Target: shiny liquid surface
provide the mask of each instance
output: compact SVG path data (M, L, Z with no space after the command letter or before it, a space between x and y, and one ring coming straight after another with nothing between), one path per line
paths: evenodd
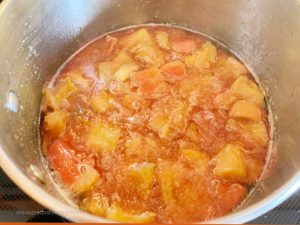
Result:
M247 68L232 55L204 37L181 29L158 26L147 26L112 33L94 41L68 61L66 65L44 90L41 130L43 141L43 150L50 167L55 173L56 179L71 191L82 209L102 217L125 222L155 222L166 223L208 220L224 215L238 206L246 196L251 185L255 184L263 170L269 137L269 127L264 97Z

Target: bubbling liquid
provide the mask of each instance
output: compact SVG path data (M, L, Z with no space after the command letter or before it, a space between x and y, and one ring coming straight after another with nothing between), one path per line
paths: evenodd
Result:
M122 222L145 223L183 223L209 220L225 215L237 207L246 197L250 187L254 185L260 177L265 164L270 132L267 112L263 93L248 70L234 55L207 38L183 29L164 26L140 26L111 33L99 38L88 45L71 58L43 91L44 95L41 110L41 132L43 151L56 180L72 193L81 209L102 217Z

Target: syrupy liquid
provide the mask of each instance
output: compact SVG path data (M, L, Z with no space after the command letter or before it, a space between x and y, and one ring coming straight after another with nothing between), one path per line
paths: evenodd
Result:
M82 209L99 216L123 222L164 223L193 222L212 219L224 215L237 207L246 197L250 186L255 184L263 171L269 138L269 130L268 115L264 101L264 96L248 70L236 57L207 38L183 29L164 26L140 26L108 34L89 44L69 60L44 90L44 98L42 104L41 134L44 153L51 169L55 171L55 179L71 191Z

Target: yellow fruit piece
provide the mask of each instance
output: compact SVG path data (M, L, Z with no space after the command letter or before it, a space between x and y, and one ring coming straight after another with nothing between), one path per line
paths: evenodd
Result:
M77 194L81 194L87 191L98 181L100 177L99 173L95 169L91 167L86 165L81 165L83 166L85 171L80 174L77 180L73 183L71 188L72 192Z
M126 140L125 145L127 154L131 155L135 155L139 153L143 144L143 136L138 133L134 132L130 132L130 138Z
M230 111L229 115L232 117L242 119L246 119L254 121L260 121L261 119L261 111L259 107L253 103L249 101L243 100L239 100L234 103Z
M266 147L269 141L269 137L268 132L266 126L263 121L258 121L260 122L249 122L245 124L247 128L251 133L253 138L262 146Z
M46 115L44 121L46 130L49 130L54 136L58 136L65 131L66 127L66 124L68 116L67 112L61 110L57 110Z
M82 88L83 89L87 89L89 87L90 83L90 81L88 79L84 78L85 77L81 74L76 72L68 72L66 75L66 77L70 78L73 83L77 86Z
M170 127L168 123L168 116L167 114L163 112L158 112L160 113L157 113L153 116L150 118L149 123L150 128L157 133L158 133L161 138L165 138L169 136L171 129L170 131Z
M199 150L189 149L184 149L183 148L182 153L183 156L192 160L198 160L207 159L207 155L203 152Z
M178 141L179 147L181 149L190 149L199 150L201 151L200 147L199 149L199 144L197 143L192 142L189 140L182 139Z
M229 110L232 105L237 99L237 98L233 93L229 91L226 91L222 93L217 96L215 100L216 105L221 109Z
M197 143L198 142L199 142L201 137L198 129L196 124L193 122L191 123L190 124L187 129L186 134L192 141Z
M215 63L216 61L217 54L216 47L210 42L206 42L202 47L202 51L203 51L207 59L210 63Z
M117 127L109 123L103 122L97 122L93 124L92 124L89 131L87 143L88 146L98 151L114 151L116 148L118 144L121 133L120 129Z
M129 64L133 63L134 62L132 58L125 50L121 50L116 56L113 60L113 62L117 63L118 65Z
M189 67L193 67L199 70L209 69L211 65L212 64L216 62L217 53L216 48L216 47L209 42L206 42L202 47L200 50L196 51L193 55L187 56L185 58L185 64Z
M129 176L133 179L134 183L136 184L139 191L143 196L147 196L153 185L154 181L154 170L155 164L146 162L142 162L144 163L134 163L129 166L128 171Z
M241 179L246 178L247 174L244 156L244 151L241 147L237 145L227 144L216 157L216 165L213 171L214 174L223 178L228 179L232 179L237 180Z
M137 30L128 36L120 40L120 44L124 47L129 48L131 48L141 43L145 42L145 43L153 41L151 39L150 33L149 35L148 31L144 28Z
M67 78L66 79L60 80L59 81L56 87L55 96L56 100L58 104L59 106L61 102L65 100L76 90L76 86L74 84L71 80L72 79Z
M182 156L190 160L194 163L198 170L199 169L203 174L207 169L209 161L209 157L205 153L200 150L190 149L183 149L182 152Z
M151 128L153 130L158 133L160 133L162 128L165 126L168 120L168 115L167 117L166 113L162 112L160 112L156 113L154 116L153 115L149 121L149 125Z
M241 76L239 75L247 74L248 72L247 68L240 62L236 59L232 57L228 57L227 60L227 67L230 72L236 77Z
M47 106L51 107L52 109L56 110L60 109L64 101L67 101L67 98L71 96L76 89L76 88L75 84L71 81L71 79L67 77L68 78L66 78L59 80L55 88L46 88L44 92L45 101Z
M140 107L146 106L145 100L141 97L135 94L127 94L122 97L122 103L126 108L137 111L140 109L142 108Z
M190 109L188 105L186 103L182 102L178 104L175 109L171 112L170 116L171 126L182 131L184 130L187 124L187 119Z
M268 131L264 122L262 121L257 122L249 121L238 121L233 119L229 119L226 125L226 129L233 130L240 133L243 137L246 140L253 144L258 144L259 146L266 147L269 141L269 138Z
M119 65L112 61L108 61L110 62L101 62L98 66L98 75L100 79L100 80L105 82L109 81L113 79L113 75L118 67L118 66Z
M112 61L105 62L101 62L98 66L98 75L101 80L105 82L107 82L113 80L113 78L122 79L120 80L125 79L126 75L126 73L129 73L131 69L132 70L138 69L139 68L136 69L137 65L133 63L133 59L130 56L126 51L122 50L116 56Z
M135 59L136 60L144 65L148 67L153 66L162 66L160 65L164 64L164 58L160 50L155 46L153 42L147 43L143 43L143 42L130 49L130 51L133 55Z
M161 129L161 133L160 131L159 135L161 138L165 138L170 137L170 136L172 132L172 130L168 124L167 124Z
M231 92L241 98L252 102L258 106L261 107L263 107L264 103L264 97L261 91L255 83L244 76L241 76L237 78L230 88Z
M139 66L133 63L130 64L125 64L118 68L114 74L115 78L117 81L121 81L123 82L127 80L130 76L132 74L137 71L139 67L137 67Z
M142 213L136 213L128 212L120 208L115 205L112 205L107 211L107 218L113 220L121 222L132 223L154 223L156 219L156 214L152 212L147 211Z
M145 137L145 149L146 149L150 152L155 152L153 151L157 149L160 148L159 143L156 138L152 137Z
M167 204L171 204L174 200L173 189L174 191L174 182L175 176L174 172L170 169L163 169L163 170L159 172L158 176L161 189L162 196L165 203Z
M163 49L168 50L170 49L169 42L169 38L168 33L167 33L163 31L158 31L155 36L156 38L156 40L160 48L161 47Z
M107 198L98 193L95 193L95 194L87 196L87 197L83 199L79 206L83 210L91 213L101 217L105 217L106 216L106 212L109 206L109 204Z
M91 107L94 112L98 112L102 113L105 112L113 107L112 103L112 99L110 95L105 91L103 91L93 96L91 100Z
M146 65L147 66L157 65L158 66L162 65L164 62L164 58L161 51L156 46L154 41L146 29L143 28L139 30L122 39L120 42L123 47L127 48L132 55L133 55L134 59L141 63Z
M198 189L190 185L183 185L185 186L181 187L179 192L177 196L176 195L177 200L177 204L182 205L184 206L185 210L192 212L195 211L195 202L196 204L199 200L199 196L201 195Z
M58 109L57 103L56 102L54 93L54 89L50 88L46 88L43 90L43 94L44 98L43 101L45 110L46 109L49 107L55 110Z
M208 73L209 74L204 74L200 76L196 76L192 77L189 79L185 79L180 82L180 86L179 93L186 98L189 98L190 103L193 105L196 99L194 98L198 95L196 94L202 91L201 90L205 88L206 89L210 87L214 88L213 87L214 84L215 86L215 80L214 76Z

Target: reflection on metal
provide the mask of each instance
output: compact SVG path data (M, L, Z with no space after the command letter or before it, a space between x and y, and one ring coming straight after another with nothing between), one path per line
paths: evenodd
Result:
M8 110L12 112L18 112L19 108L19 102L16 92L12 90L9 90L7 94L7 96L5 106L7 109Z

